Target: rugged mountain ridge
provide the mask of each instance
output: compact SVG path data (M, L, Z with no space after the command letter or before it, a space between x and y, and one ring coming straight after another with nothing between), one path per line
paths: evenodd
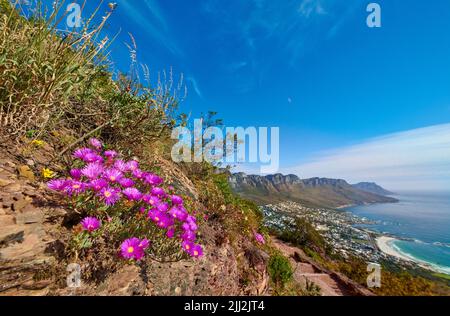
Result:
M372 182L359 182L361 183L353 184L352 186L360 190L376 194L381 195L387 196L388 195L394 195L394 193L385 189L377 184Z
M341 179L318 178L302 179L295 175L287 175L277 174L265 176L252 175L248 175L244 173L231 174L229 180L231 186L235 192L248 199L252 200L260 205L290 200L312 206L336 208L351 205L357 205L371 203L390 203L397 202L396 199L364 190L358 188Z

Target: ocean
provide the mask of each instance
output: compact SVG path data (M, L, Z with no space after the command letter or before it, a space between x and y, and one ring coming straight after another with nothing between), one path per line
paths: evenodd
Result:
M396 240L392 245L395 250L408 257L416 261L429 264L441 272L450 274L450 192L401 192L393 196L401 202L388 204L376 204L352 207L344 209L358 216L367 218L376 222L376 224L367 226L369 229L407 239L409 240Z

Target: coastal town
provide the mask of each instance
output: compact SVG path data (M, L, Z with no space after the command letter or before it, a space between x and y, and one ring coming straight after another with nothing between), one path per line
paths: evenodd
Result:
M297 218L302 218L311 223L333 249L343 257L356 256L370 262L378 263L384 261L406 264L405 260L388 254L382 251L377 243L377 239L383 237L378 233L370 230L368 226L376 223L366 218L356 216L351 213L344 210L337 210L322 208L316 208L308 207L296 202L288 201L277 204L262 206L261 209L264 214L265 222L268 228L280 231Z

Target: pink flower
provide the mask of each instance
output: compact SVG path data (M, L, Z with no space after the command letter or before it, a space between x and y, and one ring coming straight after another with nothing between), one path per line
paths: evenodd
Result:
M134 237L126 240L122 243L121 248L121 254L123 258L128 259L134 259L138 261L142 259L144 257L145 253L145 249L149 246L149 242L145 239L141 241L140 239Z
M149 240L145 239L144 239L142 240L141 240L139 244L139 248L143 249L141 250L146 250L150 245L150 244Z
M106 180L101 178L102 179L96 179L91 181L89 185L94 191L98 192L107 186L108 184Z
M190 253L190 252L194 246L195 244L193 242L189 241L183 241L182 243L182 247L185 252Z
M93 162L103 163L104 159L99 155L95 153L89 153L84 156L83 161L85 161L87 163L95 163Z
M191 249L188 253L192 256L190 257L199 258L203 256L203 250L201 246L196 244L194 246L193 245Z
M167 230L166 236L170 239L172 239L174 237L175 233L175 229L171 228Z
M183 204L183 199L180 197L176 195L172 195L171 198L172 203L175 205L179 205Z
M83 160L85 160L85 157L89 154L94 154L93 150L89 148L80 148L75 151L73 155L74 157Z
M70 174L72 178L76 180L80 180L80 179L82 175L82 173L80 169L72 169L71 171L70 169Z
M128 162L127 161L126 166L129 171L133 171L138 170L139 166L139 163L137 161L133 160L132 160Z
M193 231L189 230L188 230L184 232L180 236L182 240L187 241L195 241L196 239L196 235Z
M261 244L265 244L265 240L263 236L260 234L256 232L254 232L254 236L256 241Z
M122 172L117 169L112 168L114 169L109 169L104 172L104 176L109 182L114 183L119 182L123 176Z
M152 187L151 194L153 195L160 196L158 197L163 197L165 196L165 192L164 189L163 189L159 187L154 187L153 189Z
M72 181L68 181L68 183L66 187L65 188L65 192L69 195L76 195L85 192L87 185L84 183L79 181L73 180Z
M63 191L70 183L70 181L64 180L52 180L48 182L47 185L50 190L57 191Z
M117 157L118 155L119 154L115 151L113 150L109 150L104 152L104 156L110 159L113 159Z
M99 196L103 199L104 203L108 206L112 206L117 203L120 199L120 194L119 196L120 190L120 189L108 187L105 187L100 191Z
M97 178L102 174L104 170L103 165L97 162L93 163L91 163L81 170L81 173L88 178L92 180Z
M122 177L124 178L122 178L118 181L121 186L125 188L129 188L135 185L134 181L128 178Z
M83 219L81 223L84 231L85 230L91 232L92 232L100 228L101 224L101 223L97 218L93 217L87 217Z
M187 212L185 212L181 209L177 207L173 207L169 210L168 214L174 218L179 220L180 221L185 221L188 215Z
M103 146L102 142L95 138L91 138L89 141L90 145L97 149L101 149Z
M132 171L132 175L136 178L141 180L144 176L144 172L140 171L142 170L136 169Z
M157 209L162 212L167 212L167 211L169 208L169 204L165 202L161 203L160 202L157 206Z
M128 188L122 191L122 192L125 197L129 200L132 201L137 201L141 199L142 198L142 194L138 189L134 188Z
M145 176L145 182L150 185L155 186L157 186L163 183L163 179L155 174L150 173Z
M161 202L159 198L158 197L147 194L143 196L143 201L148 204L152 206L156 206Z
M125 162L122 160L116 160L114 164L114 167L120 171L122 172L126 172L127 171L127 167Z

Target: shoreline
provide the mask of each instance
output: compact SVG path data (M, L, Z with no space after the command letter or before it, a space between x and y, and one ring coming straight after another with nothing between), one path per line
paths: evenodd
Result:
M381 236L376 239L376 244L379 250L385 254L389 255L401 260L416 264L420 267L434 272L450 275L450 272L446 269L442 267L437 266L431 263L423 261L412 256L408 256L403 253L395 248L392 244L400 239L388 236Z

